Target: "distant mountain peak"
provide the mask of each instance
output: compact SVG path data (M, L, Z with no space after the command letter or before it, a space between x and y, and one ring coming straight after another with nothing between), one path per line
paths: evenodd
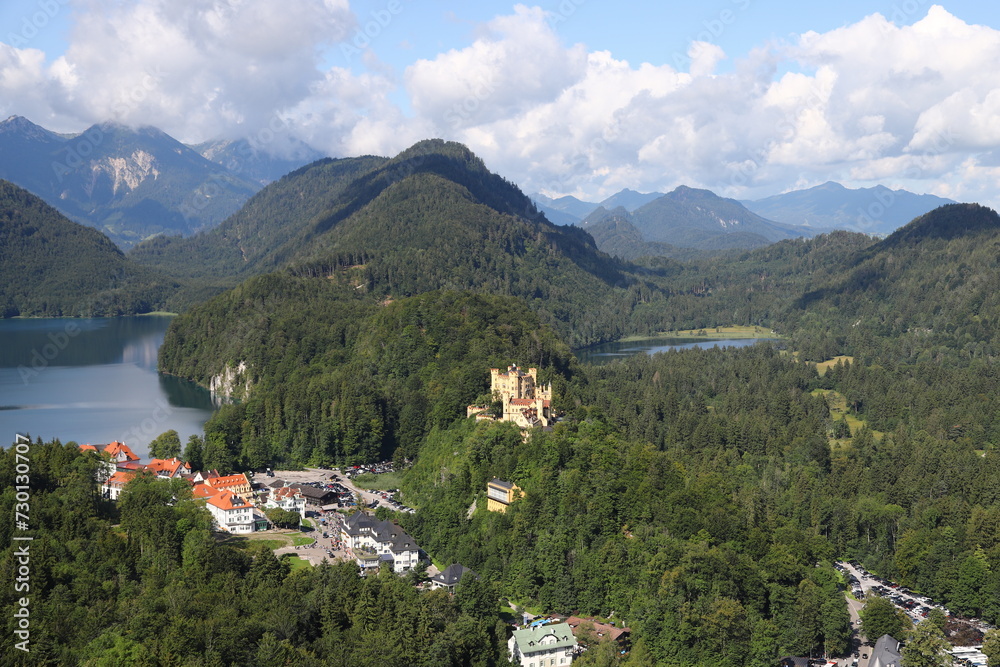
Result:
M2 122L0 122L0 133L21 134L28 138L39 138L56 136L55 134L19 115L12 115Z

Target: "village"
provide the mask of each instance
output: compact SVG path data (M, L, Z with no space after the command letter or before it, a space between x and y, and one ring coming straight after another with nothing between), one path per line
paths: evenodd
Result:
M356 474L393 472L392 462L330 469L317 468L225 474L216 470L200 471L178 457L143 462L126 443L115 441L108 444L84 444L79 447L103 457L98 479L103 497L117 502L130 481L143 474L166 480L184 480L190 485L192 501L202 502L212 517L213 528L221 534L236 536L280 533L276 518L285 526L290 514L297 515L300 538L274 549L275 556L291 556L314 566L326 561L354 561L363 577L384 568L401 575L418 570L426 572L425 589L442 589L454 594L463 577L480 577L476 572L456 562L440 571L410 535L395 521L376 518L373 512L379 506L398 512L415 512L397 500L394 492L362 489L351 481ZM590 618L533 615L524 611L507 644L512 659L524 667L567 665L588 646L605 641L614 641L621 652L628 652L630 629ZM535 367L525 371L513 364L504 372L491 368L491 392L499 410L491 415L490 406L468 406L468 418L513 422L528 438L532 429L549 429L554 421L551 405L552 387L539 385ZM486 484L487 511L504 512L526 494L515 482L494 478Z

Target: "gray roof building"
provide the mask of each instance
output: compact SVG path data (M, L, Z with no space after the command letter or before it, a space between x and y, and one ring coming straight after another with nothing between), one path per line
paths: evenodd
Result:
M456 563L451 565L437 575L431 578L431 584L434 589L441 588L445 588L450 592L454 592L455 588L466 574L477 578L480 576L472 570Z
M876 641L868 667L901 667L902 663L902 658L900 650L900 642L886 633Z

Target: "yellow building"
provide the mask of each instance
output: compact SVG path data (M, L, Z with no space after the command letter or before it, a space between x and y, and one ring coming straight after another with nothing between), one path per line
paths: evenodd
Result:
M524 496L523 491L515 484L495 478L487 483L487 493L488 499L487 510L497 512L506 512L509 505L517 499Z
M522 428L547 427L552 423L551 407L552 391L551 383L546 386L538 385L537 368L529 368L526 372L512 364L503 374L498 368L491 369L491 390L495 398L502 402L502 416L499 420L513 422Z

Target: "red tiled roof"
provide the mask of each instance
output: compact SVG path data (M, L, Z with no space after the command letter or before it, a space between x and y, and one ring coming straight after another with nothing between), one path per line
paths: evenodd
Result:
M109 484L118 484L123 485L135 477L135 473L124 471L118 471L110 476L106 483Z
M126 460L131 461L138 461L139 458L124 442L114 441L104 448L104 451L111 455L115 459L119 453L124 453Z
M220 488L232 486L238 486L249 485L249 481L244 473L237 474L207 479L206 482L215 488Z
M91 444L82 444L84 445L80 445L80 449L86 451L98 451L97 447Z
M245 501L239 496L227 491L221 491L207 498L207 502L212 505L221 509L226 510L252 508L253 506Z
M534 401L532 399L518 398L513 398L509 401L511 405L528 406L533 405Z
M192 493L195 498L208 498L218 494L219 491L203 483L197 483L192 488Z
M624 628L598 622L591 618L583 618L572 616L565 620L576 636L579 624L586 622L592 624L594 633L599 639L608 638L616 641L624 634L631 632L630 628L624 627Z
M169 459L152 459L150 463L145 465L145 469L158 473L163 473L171 477L178 473L179 470L183 470L190 471L191 465L176 457Z

